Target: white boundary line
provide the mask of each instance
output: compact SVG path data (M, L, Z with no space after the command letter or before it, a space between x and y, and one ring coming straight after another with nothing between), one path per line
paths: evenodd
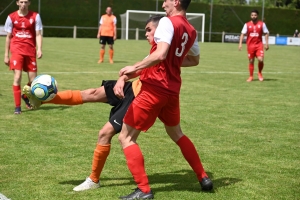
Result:
M111 74L118 74L118 71L99 71L95 72L47 72L37 73L40 74L76 74L100 74L98 73L104 74L102 73ZM182 72L182 74L248 74L248 72L235 72L217 71L213 71L201 72L189 71L187 72ZM299 74L300 72L263 72L263 74ZM0 74L6 75L7 74L11 75L13 73L11 72L0 72ZM22 72L25 73L27 72Z

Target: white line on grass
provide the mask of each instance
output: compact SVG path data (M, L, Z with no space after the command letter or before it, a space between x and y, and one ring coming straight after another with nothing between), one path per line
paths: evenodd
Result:
M43 72L40 74L71 74L100 74L98 73L104 74L102 73L110 74L114 73L118 74L119 71L105 71L89 72L85 72L79 71L81 72ZM204 72L206 71L201 72L191 71L184 71L181 73L202 74L248 74L248 72L235 72L217 71L210 71ZM262 72L265 74L299 74L300 72ZM2 72L1 74L7 74L11 75L13 73L6 72ZM23 73L25 73L24 71Z

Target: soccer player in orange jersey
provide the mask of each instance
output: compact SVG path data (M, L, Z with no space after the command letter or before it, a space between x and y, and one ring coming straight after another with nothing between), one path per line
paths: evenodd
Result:
M153 199L154 195L151 190L144 164L144 158L137 142L137 139L141 131L147 131L155 122L157 117L164 123L165 129L170 138L178 145L184 157L195 173L203 191L209 191L213 189L213 184L204 169L199 156L195 147L191 140L182 131L180 124L180 115L179 96L181 84L181 66L185 67L198 65L200 57L200 51L197 38L197 32L194 27L190 24L186 18L186 12L191 0L164 0L162 7L166 11L167 17L163 17L160 21L154 36L155 41L152 45L149 56L143 60L131 66L126 66L119 71L120 78L114 89L115 93L119 98L123 98L123 85L130 79L139 76L142 83L142 88L129 107L124 117L122 129L118 138L122 147L127 162L127 166L130 171L137 186L133 192L125 196L120 197L120 199Z
M105 49L106 44L108 44L109 48L109 61L112 65L113 61L114 50L113 48L114 40L116 40L117 36L117 30L116 26L117 22L117 18L113 15L111 7L107 7L106 10L106 14L101 16L99 29L98 30L97 38L101 40L99 42L101 45L100 54L100 58L98 62L98 63L102 63L104 59Z
M244 26L241 32L239 44L239 50L243 49L242 48L242 42L245 34L247 37L247 47L249 63L249 71L250 75L248 79L247 78L247 82L249 82L253 81L254 65L254 61L255 57L257 58L258 62L258 77L259 81L263 81L263 77L262 72L264 65L264 50L262 38L263 34L265 34L265 50L269 50L268 40L269 32L267 28L265 23L257 19L259 14L257 10L253 10L252 12L251 10L251 21L247 22Z
M113 106L111 110L109 120L102 128L99 132L97 144L94 153L92 164L92 171L85 181L72 189L75 191L80 191L98 188L100 187L100 175L110 151L111 145L111 140L114 135L120 132L123 122L123 118L128 108L132 101L138 93L140 91L141 83L139 79L132 82L126 82L123 92L126 98L120 99L114 95L113 88L117 81L110 80L102 82L102 86L98 88L89 89L81 91L77 90L68 90L60 92L50 101L46 102L42 102L32 96L30 86L25 85L23 91L27 94L34 109L37 109L42 103L44 104L48 103L52 104L69 105L78 105L91 102L99 102L106 103ZM145 29L146 31L146 37L149 43L152 44L154 39L154 33L159 21L164 16L158 15L153 15L147 20Z
M8 15L5 24L4 29L7 33L5 45L5 49L4 62L14 73L13 88L12 86L13 92L15 105L15 109L14 114L21 114L21 97L25 102L28 109L31 109L28 99L25 95L21 95L21 91L20 87L22 75L22 70L27 72L28 78L28 85L30 85L33 80L37 75L37 67L36 58L42 58L42 22L39 14L35 12L27 10L31 2L30 0L17 0L16 3L20 9ZM12 54L9 57L9 51Z

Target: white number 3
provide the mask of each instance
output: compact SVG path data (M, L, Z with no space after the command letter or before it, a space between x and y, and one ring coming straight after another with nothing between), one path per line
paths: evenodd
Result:
M176 48L176 50L175 55L179 57L181 57L185 49L185 46L188 40L188 34L185 32L182 36L183 43L182 41L181 46L181 51L180 48Z

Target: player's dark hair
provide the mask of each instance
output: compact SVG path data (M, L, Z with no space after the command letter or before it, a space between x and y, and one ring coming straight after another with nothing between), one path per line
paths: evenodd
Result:
M161 18L165 16L164 15L160 15L156 14L157 15L152 15L146 22L146 26L149 22L158 23Z
M188 7L191 1L192 0L179 0L182 8L183 10L187 10Z
M255 9L250 12L252 13L256 13L258 16L259 14L258 10Z

